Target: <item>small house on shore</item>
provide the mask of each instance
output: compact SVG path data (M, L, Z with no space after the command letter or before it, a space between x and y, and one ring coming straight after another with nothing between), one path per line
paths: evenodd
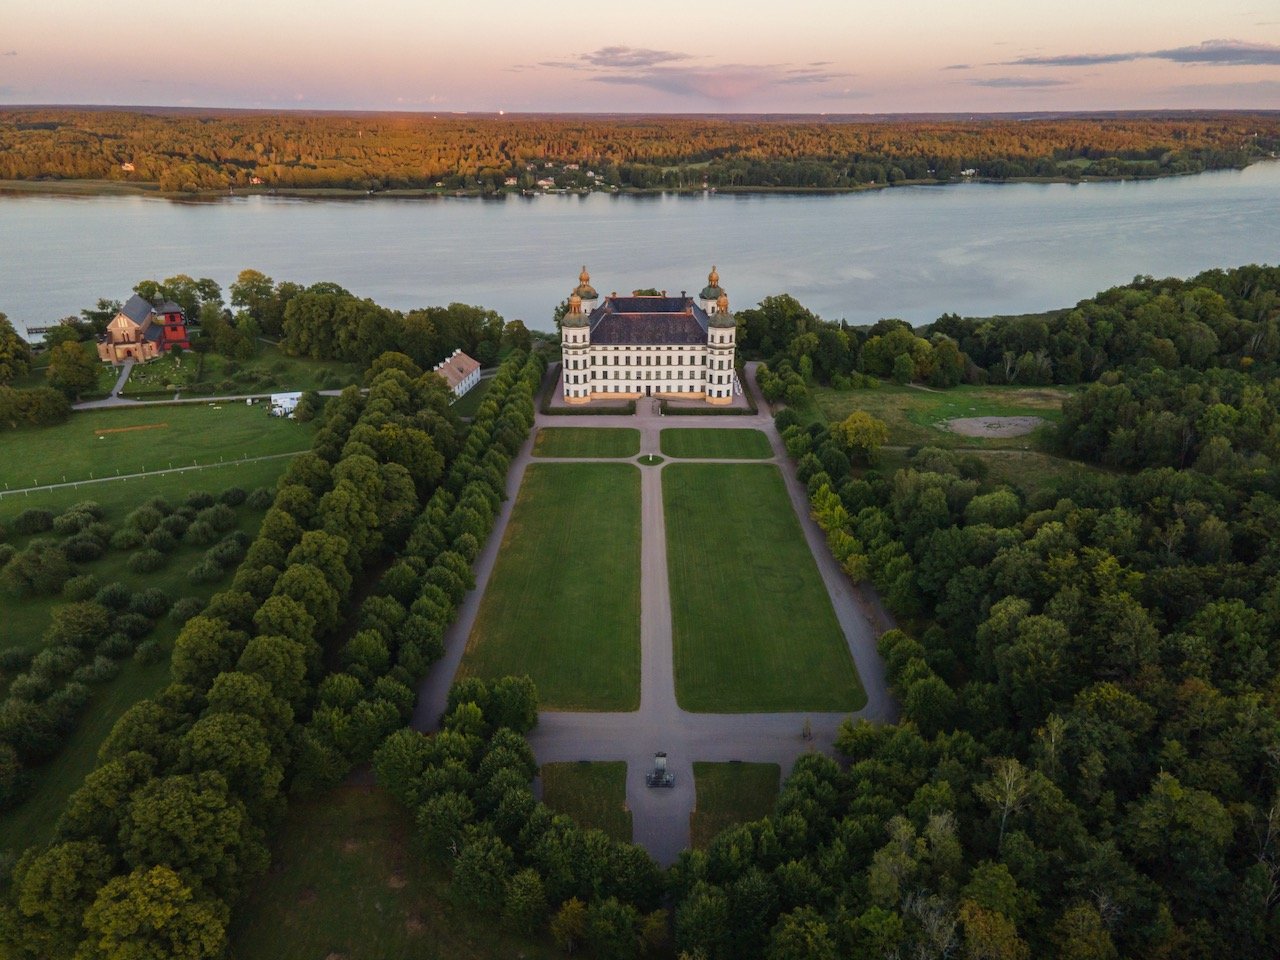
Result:
M456 399L462 397L480 381L480 363L464 353L458 348L451 355L433 368L433 371L443 378Z

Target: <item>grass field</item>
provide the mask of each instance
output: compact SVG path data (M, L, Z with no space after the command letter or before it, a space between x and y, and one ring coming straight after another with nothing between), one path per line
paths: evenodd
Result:
M569 815L581 826L600 829L614 839L626 842L632 841L632 814L626 807L626 762L554 763L541 767L543 802L555 811Z
M696 790L696 807L690 818L692 847L705 850L713 837L729 826L758 820L773 812L779 790L780 770L778 764L756 763L722 763L694 762L693 767Z
M674 428L660 430L660 444L662 453L669 457L678 458L735 459L768 459L774 456L768 438L763 432L754 429Z
M640 447L640 431L632 428L547 427L537 430L533 452L535 456L553 458L577 457L598 458L625 458L638 455Z
M474 416L479 406L487 394L493 381L492 377L479 380L477 384L462 397L453 403L451 409L458 417L469 417Z
M154 496L163 496L171 500L180 500L191 490L206 490L219 492L233 486L240 486L249 491L260 486L273 486L290 462L287 456L242 464L219 464L172 473L154 474L142 477L114 479L100 483L87 483L69 487L0 496L0 523L29 508L49 509L57 513L80 501L92 500L98 503L107 511L108 519L120 519L138 504Z
M548 941L512 937L494 917L452 903L447 896L447 872L413 855L412 816L378 788L345 785L316 798L292 801L282 827L275 834L272 869L233 914L231 955L238 960L280 960L285 957L312 960L500 960L521 957L531 960L550 960L558 955Z
M12 489L182 466L309 449L316 424L269 417L263 406L229 403L138 407L78 412L61 425L8 432L3 443L7 455L0 459L0 488Z
M527 674L534 678L543 708L578 710L635 710L639 702L640 518L639 467L629 464L533 464L527 470L461 665L461 674L488 677Z
M672 609L677 697L683 709L707 712L765 712L858 709L866 699L829 598L788 497L780 471L771 465L672 464L663 469L663 490Z
M828 422L839 422L856 410L862 410L885 422L889 429L889 444L934 446L947 448L1030 449L1038 445L1037 434L1004 438L966 437L942 427L942 422L954 418L1020 416L1038 416L1053 424L1061 418L1061 402L1071 394L1071 389L1059 387L960 386L943 391L931 391L885 383L876 389L837 391L827 388L815 388L814 403Z

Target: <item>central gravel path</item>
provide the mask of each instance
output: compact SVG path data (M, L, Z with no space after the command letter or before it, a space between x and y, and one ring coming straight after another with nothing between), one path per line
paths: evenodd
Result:
M683 711L676 702L671 614L661 474L666 464L700 462L683 458L641 468L641 697L638 711L621 713L542 711L529 739L540 765L551 762L621 760L627 763L626 798L633 815L634 839L662 865L670 865L689 844L689 819L695 800L693 761L777 762L786 776L799 756L810 751L830 752L840 723L851 715L885 723L897 719L897 708L888 690L883 663L874 647L879 631L892 623L875 598L854 588L831 556L822 534L810 518L807 498L768 413L745 416L658 416L656 402L640 400L635 415L586 417L538 414L534 428L556 425L639 428L641 435L640 455L660 453L660 430L677 428L758 429L769 437L774 457L750 462L778 465L846 638L868 698L866 706L855 713L706 714ZM445 640L446 653L421 685L413 726L428 731L437 728L496 559L525 470L533 460L533 434L512 463L506 498L494 529L475 565L476 588L468 594ZM670 789L648 789L644 779L658 750L666 751L677 783ZM812 740L801 736L806 719L811 724ZM635 462L634 458L616 461L582 458L582 462ZM539 458L539 463L574 462L561 458ZM746 378L755 391L753 364Z

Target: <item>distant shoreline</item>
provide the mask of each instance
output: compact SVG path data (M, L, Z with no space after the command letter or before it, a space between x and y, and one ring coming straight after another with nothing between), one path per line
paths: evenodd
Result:
M972 183L995 184L1082 184L1161 180L1234 170L1239 172L1256 163L1276 162L1280 158L1258 157L1243 166L1191 172L1174 172L1143 176L1135 175L1068 177L1013 177L1004 179L977 177L947 180L926 179L836 187L782 187L754 186L622 188L614 190L563 189L523 193L518 190L506 190L493 193L473 189L407 188L372 191L342 187L290 188L251 187L232 190L203 190L194 192L162 191L156 182L102 180L0 180L0 198L23 195L102 197L119 196L139 196L178 201L213 201L246 197L275 197L318 200L467 198L493 200L509 198L532 199L542 196L588 196L594 194L614 196L640 196L720 194L743 195L839 195L886 190L909 186L932 186L945 187Z

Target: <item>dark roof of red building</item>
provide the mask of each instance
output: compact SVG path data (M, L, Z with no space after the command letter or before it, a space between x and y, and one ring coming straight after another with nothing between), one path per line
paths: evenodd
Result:
M689 296L610 296L590 314L590 342L594 345L687 345L707 343L707 314Z

